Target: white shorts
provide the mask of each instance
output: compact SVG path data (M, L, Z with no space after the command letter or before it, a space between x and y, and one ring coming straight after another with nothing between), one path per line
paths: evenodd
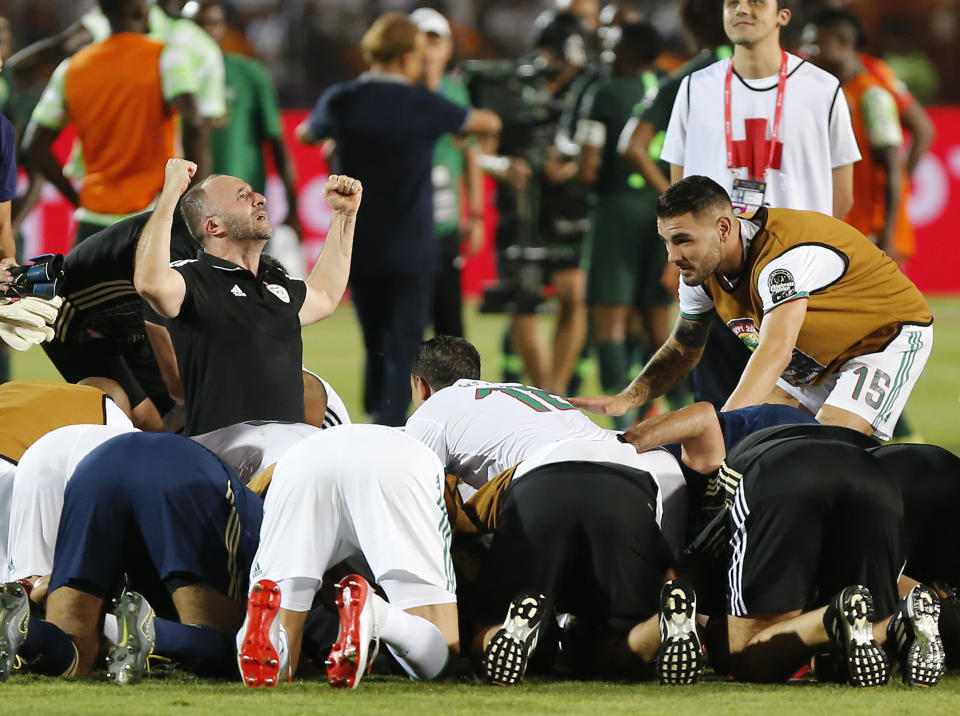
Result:
M847 361L821 385L796 387L790 385L781 379L776 384L798 400L806 409L815 415L823 405L830 405L855 414L870 422L876 437L882 440L889 440L917 380L925 367L933 345L933 327L905 324L897 335L882 351L855 357Z
M451 532L444 501L444 472L439 460L427 447L400 431L385 426L353 424L321 432L292 448L277 464L265 500L259 548L253 562L250 584L264 578L276 581L298 578L321 580L330 567L351 556L362 554L393 605L401 609L456 602L455 580L450 552ZM281 607L304 612L311 605L292 602L281 595Z
M118 435L136 431L128 421L126 425L71 425L53 430L39 439L27 449L19 462L14 476L10 507L9 533L5 532L8 544L5 581L12 581L34 575L49 575L52 571L55 546L64 499L64 490L78 463L88 454L104 442Z

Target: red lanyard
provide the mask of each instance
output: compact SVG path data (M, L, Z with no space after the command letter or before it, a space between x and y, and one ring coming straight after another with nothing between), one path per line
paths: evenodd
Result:
M773 164L781 122L786 80L788 73L788 54L783 50L779 74L774 121L771 133L769 156L759 177L750 177L751 179L762 180L767 168ZM734 155L732 133L731 104L731 88L733 72L733 58L731 58L726 75L724 91L725 115L725 132L728 167L734 169Z

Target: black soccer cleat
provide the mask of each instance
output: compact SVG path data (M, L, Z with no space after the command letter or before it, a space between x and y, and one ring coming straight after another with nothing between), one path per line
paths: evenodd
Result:
M845 587L832 599L823 617L824 626L833 643L842 653L846 662L847 676L851 685L864 687L885 685L889 677L889 668L884 650L874 638L872 629L874 612L872 595L866 587L859 585Z
M691 586L680 580L669 580L661 589L659 626L661 641L656 660L656 666L659 683L667 685L686 685L696 683L703 666L703 652L696 625L696 595Z
M934 590L924 585L915 585L901 601L887 626L888 643L895 646L904 683L910 686L932 687L939 683L944 673L946 657L939 629L939 621L941 609L940 599Z
M517 685L522 679L530 659L537 645L540 630L552 613L547 597L541 594L525 593L515 598L509 605L507 616L502 626L496 633L483 653L483 669L486 680L493 685L508 686Z
M0 682L7 681L17 661L17 653L26 639L29 616L29 599L27 591L21 583L15 582L0 584Z

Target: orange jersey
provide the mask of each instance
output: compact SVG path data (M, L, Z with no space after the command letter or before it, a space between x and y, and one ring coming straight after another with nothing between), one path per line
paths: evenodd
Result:
M854 165L854 206L845 218L849 224L868 237L875 239L883 230L885 223L886 202L885 195L887 178L885 169L876 162L873 156L873 148L899 147L903 141L893 97L871 73L864 71L843 85L850 110L855 135L863 158ZM906 216L906 193L900 192L897 228L904 222L909 228L909 222ZM906 182L906 170L902 169L901 181ZM905 239L912 237L912 230L908 233L902 232ZM905 253L912 255L912 246Z
M859 58L864 67L895 99L900 115L916 101L915 97L887 63L879 58L860 53ZM894 247L905 257L912 257L916 252L916 242L914 230L908 214L908 204L911 191L909 177L905 171L902 177L896 226L893 239Z
M96 388L63 383L19 381L14 381L0 385L0 457L12 463L18 463L26 449L42 436L53 430L67 425L80 424L104 425L106 421L106 394Z
M136 33L119 33L77 52L69 62L64 81L65 104L82 145L86 173L80 195L81 207L92 211L107 214L124 214L142 210L152 202L163 186L165 161L174 154L174 116L164 101L159 57L165 45Z

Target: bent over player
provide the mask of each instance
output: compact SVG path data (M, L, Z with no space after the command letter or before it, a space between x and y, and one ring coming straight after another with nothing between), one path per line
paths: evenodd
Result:
M931 351L933 341L932 314L920 291L885 254L849 225L817 212L762 208L745 217L735 216L729 195L719 184L703 176L689 176L676 183L660 197L657 208L659 232L666 242L669 260L680 269L680 314L672 335L633 382L617 396L570 400L578 406L616 415L657 396L674 385L700 360L714 311L753 352L724 411L765 402L802 405L822 423L844 426L888 440Z
M274 686L280 678L291 678L297 667L307 614L327 570L344 559L362 554L390 602L380 598L360 575L348 576L336 587L341 629L326 664L330 686L356 688L374 654L369 645L382 639L405 670L416 679L433 679L443 672L451 656L459 654L458 614L450 549L451 532L444 503L444 476L441 464L427 448L394 428L371 425L348 425L325 431L298 444L278 461L267 489L260 546L254 561L246 621L240 637L239 663L244 683L249 687Z

